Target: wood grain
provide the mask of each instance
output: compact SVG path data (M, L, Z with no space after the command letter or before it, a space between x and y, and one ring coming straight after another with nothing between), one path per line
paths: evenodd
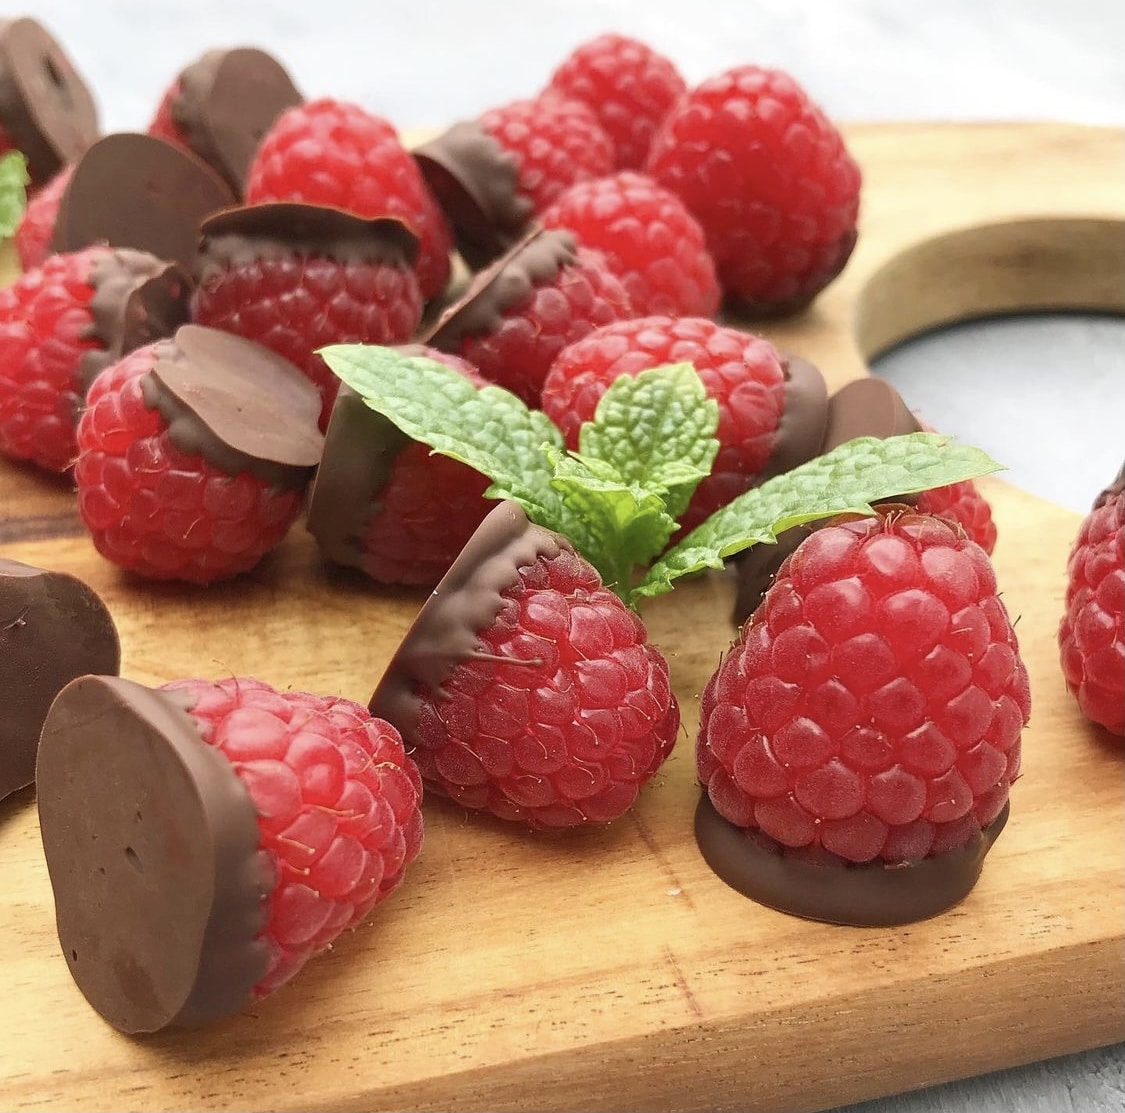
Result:
M686 725L679 748L631 815L606 830L564 838L537 837L428 801L426 850L398 895L255 1011L205 1030L131 1040L110 1029L85 1005L59 954L31 790L0 803L0 1106L13 1109L813 1110L1112 1042L1125 1036L1122 747L1083 720L1059 677L1054 637L1063 597L1065 557L1079 517L994 480L984 483L999 527L997 571L1031 673L1034 708L1010 822L969 899L946 915L899 930L847 929L803 922L748 903L711 876L692 840L694 734L699 692L730 639L731 585L722 575L696 580L645 612L654 639L667 650ZM763 330L778 343L819 363L834 387L866 371L870 356L907 336L951 320L1032 305L1124 310L1120 131L1049 125L873 125L848 128L848 141L866 172L861 243L844 276L801 318ZM124 675L151 684L186 675L254 674L272 683L366 699L422 598L416 593L387 591L325 572L308 537L299 530L249 578L212 589L142 585L103 562L80 530L67 486L0 462L0 554L79 574L105 597L122 631Z

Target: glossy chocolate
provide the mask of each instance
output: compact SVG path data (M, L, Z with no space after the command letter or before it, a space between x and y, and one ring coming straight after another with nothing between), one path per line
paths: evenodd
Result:
M785 356L782 361L785 378L783 393L783 407L770 457L754 484L758 485L803 463L821 453L829 418L827 386L819 370L811 363L795 356Z

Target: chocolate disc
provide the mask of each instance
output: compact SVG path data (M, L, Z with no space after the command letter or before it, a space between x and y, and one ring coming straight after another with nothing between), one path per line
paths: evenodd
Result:
M695 815L695 837L702 855L717 876L736 891L762 904L807 919L853 926L895 926L929 918L950 908L966 897L978 880L985 856L1007 821L1009 810L1007 802L997 818L964 846L933 857L905 863L860 863L806 861L757 831L738 828L720 815L704 792Z
M178 697L117 678L87 676L73 681L57 696L44 725L37 772L37 796L44 850L55 899L58 939L75 981L92 1006L113 1026L127 1033L152 1032L169 1025L198 1025L236 1013L244 1007L268 963L266 944L258 940L273 883L269 867L260 852L255 806L227 759L204 741Z
M64 165L76 161L97 138L98 130L96 109L88 88L58 43L44 28L31 19L22 18L9 21L0 20L0 124L26 159L32 185L40 185L56 174Z
M229 187L206 164L192 154L155 137L133 133L115 133L97 141L79 160L61 198L51 246L55 252L74 251L94 243L134 248L180 264L189 274L194 270L200 222L211 213L234 204L235 198Z
M46 570L0 557L0 698L3 702L3 713L0 717L0 798L33 782L40 732L52 701L68 682L86 673L117 674L120 658L118 635L112 618L100 597L82 581L66 573Z

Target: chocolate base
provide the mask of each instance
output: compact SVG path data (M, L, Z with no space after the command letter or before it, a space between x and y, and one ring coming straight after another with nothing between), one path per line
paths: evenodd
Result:
M68 685L54 701L43 730L37 772L40 825L55 905L59 941L74 980L91 1005L113 1026L126 1033L153 1032L170 1025L193 1026L230 1016L244 1008L268 964L267 944L258 940L275 876L260 851L255 807L229 762L202 739L179 697L117 678L85 676Z
M964 846L933 857L905 863L822 863L802 859L759 831L739 828L721 816L704 792L695 812L695 839L705 861L721 880L739 893L769 907L806 919L851 926L895 926L927 919L953 907L968 895L978 880L985 856L1008 821L1009 809L1007 802L997 818Z

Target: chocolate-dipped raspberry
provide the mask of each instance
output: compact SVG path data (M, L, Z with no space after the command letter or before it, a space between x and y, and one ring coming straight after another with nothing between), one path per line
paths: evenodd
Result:
M76 677L89 673L116 674L120 663L119 638L112 618L102 599L86 583L66 573L40 568L0 557L0 694L4 709L0 724L0 798L33 782L40 734L50 705L60 690Z

